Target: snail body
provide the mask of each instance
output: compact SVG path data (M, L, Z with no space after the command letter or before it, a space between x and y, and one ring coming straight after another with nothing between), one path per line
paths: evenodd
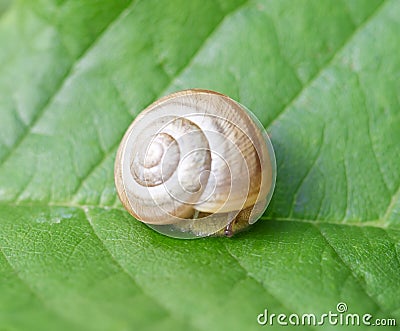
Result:
M118 149L115 165L115 179L117 191L121 201L130 214L159 232L173 237L184 238L192 238L223 234L229 236L255 222L265 210L271 197L275 182L276 172L275 158L271 143L262 126L252 114L240 104L226 96L216 92L196 89L178 92L165 97L155 102L138 115L125 134Z

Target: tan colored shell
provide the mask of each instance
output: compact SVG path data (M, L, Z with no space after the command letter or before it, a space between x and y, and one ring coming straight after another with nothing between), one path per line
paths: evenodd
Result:
M211 235L219 232L226 227L240 220L240 228L255 222L264 211L270 199L275 181L275 160L271 143L262 127L247 109L227 96L212 91L195 89L178 92L167 96L157 101L145 109L132 123L125 134L118 149L115 164L115 181L119 198L129 213L158 231L171 236L187 238Z

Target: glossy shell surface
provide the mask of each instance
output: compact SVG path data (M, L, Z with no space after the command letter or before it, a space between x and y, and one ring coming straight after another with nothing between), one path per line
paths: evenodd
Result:
M115 165L115 183L120 200L131 215L161 233L175 238L197 238L211 235L230 234L239 231L258 220L265 210L271 198L276 178L276 166L274 152L270 140L261 124L251 112L239 103L224 95L212 91L195 89L178 92L167 96L155 102L140 113L127 130L118 149Z

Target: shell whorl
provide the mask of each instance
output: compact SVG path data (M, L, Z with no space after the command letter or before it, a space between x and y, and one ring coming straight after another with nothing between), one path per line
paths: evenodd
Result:
M263 129L251 116L245 108L228 97L215 92L203 90L187 90L170 95L152 104L138 116L128 129L119 147L115 165L115 178L117 190L122 203L133 216L161 232L171 236L188 238L213 234L221 230L240 215L246 215L247 224L255 222L265 209L271 196L275 179L275 161L271 144Z

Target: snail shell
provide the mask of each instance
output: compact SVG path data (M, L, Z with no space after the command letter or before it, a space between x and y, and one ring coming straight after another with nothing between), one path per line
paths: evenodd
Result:
M159 232L176 238L192 238L223 234L229 236L255 222L265 210L270 200L274 187L276 175L275 157L271 143L262 126L252 113L243 106L226 96L216 92L206 90L192 89L171 94L155 102L138 115L125 134L118 149L115 165L115 183L120 200L130 214Z

